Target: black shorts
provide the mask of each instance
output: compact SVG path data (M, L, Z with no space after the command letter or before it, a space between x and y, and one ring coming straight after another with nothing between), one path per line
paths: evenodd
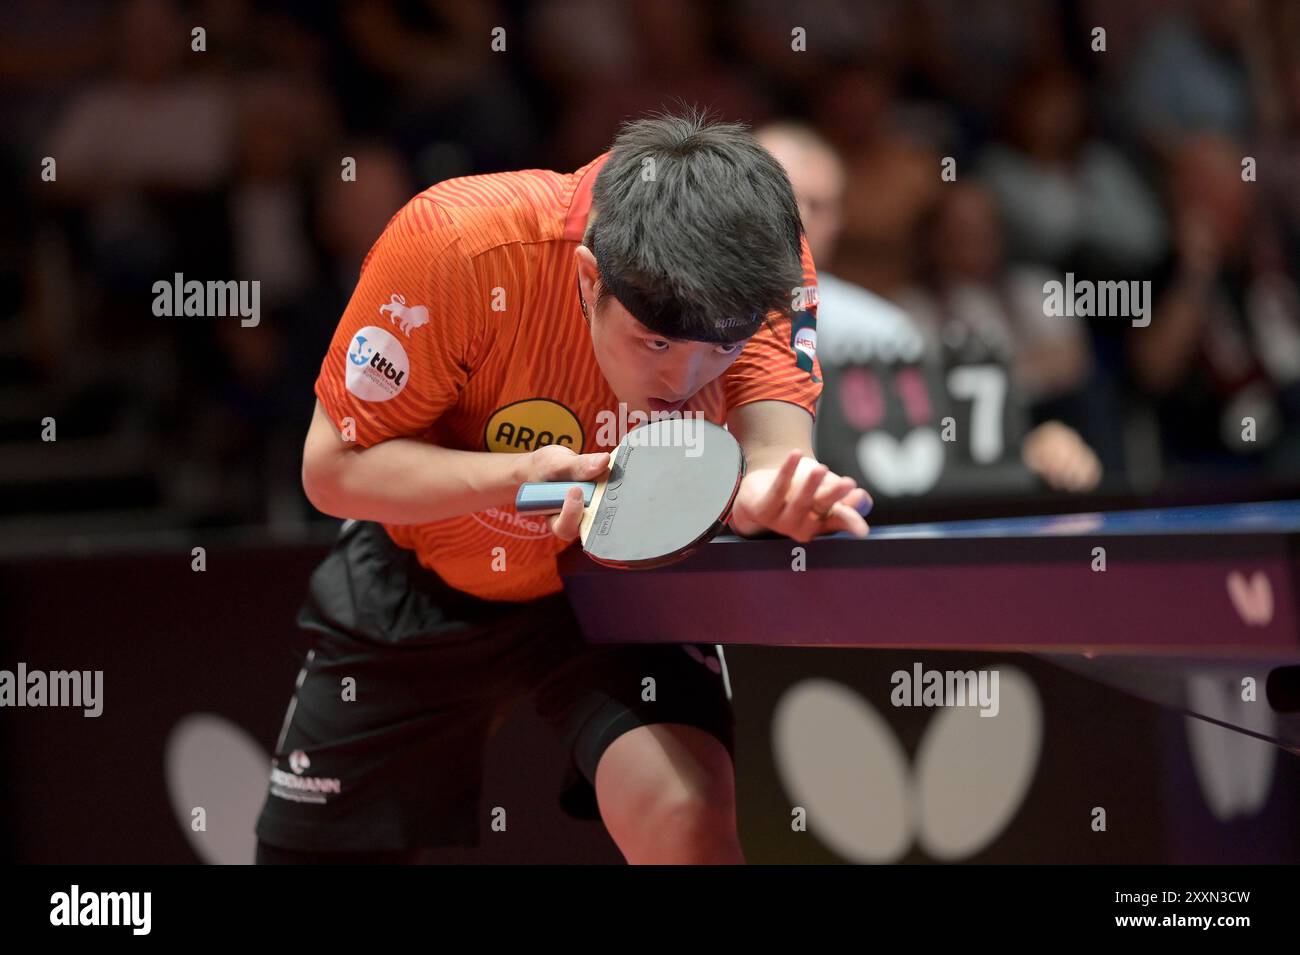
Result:
M418 563L414 553L395 545L378 523L348 521L333 550L315 572L297 623L317 635L300 672L273 755L269 793L255 829L259 840L281 848L309 850L393 850L479 845L481 781L486 744L515 700L532 694L535 711L559 736L571 758L557 799L567 814L578 819L598 819L593 783L600 755L621 733L640 725L670 722L694 725L717 737L734 757L733 717L722 649L712 645L588 645L563 594L527 603L489 603L454 589ZM655 678L655 700L642 700L644 678Z

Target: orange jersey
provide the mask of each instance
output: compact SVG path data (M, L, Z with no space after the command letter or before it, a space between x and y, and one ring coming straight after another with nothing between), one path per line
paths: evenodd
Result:
M581 243L591 202L591 187L607 153L572 174L535 170L468 177L441 182L418 194L394 216L363 262L357 287L338 325L316 383L315 394L335 425L364 448L394 437L416 438L450 448L480 452L521 453L554 442L584 453L611 449L628 427L617 420L619 404L599 370L578 299L574 249ZM551 535L545 517L517 515L512 504L419 525L384 525L391 538L452 586L487 600L529 601L562 589L555 558L568 545ZM724 374L697 392L683 407L721 425L730 409L758 400L790 401L815 414L821 379L815 356L815 269L805 241L803 249L804 282L794 320L774 313L771 327L763 326Z

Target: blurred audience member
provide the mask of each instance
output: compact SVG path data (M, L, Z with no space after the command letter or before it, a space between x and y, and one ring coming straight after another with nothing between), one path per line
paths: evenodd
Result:
M1156 283L1154 315L1149 327L1131 329L1131 364L1139 386L1156 401L1166 459L1172 467L1230 463L1232 456L1250 458L1270 452L1292 455L1300 425L1300 299L1297 295L1297 261L1284 255L1279 233L1258 206L1258 185L1242 180L1241 147L1223 136L1203 133L1178 147L1168 178L1177 249Z
M150 432L159 431L173 410L170 398L180 390L178 355L190 344L201 354L208 330L160 323L149 314L153 283L179 272L201 279L224 278L229 272L223 193L235 152L234 104L227 84L194 68L199 54L190 52L190 23L173 0L129 0L115 10L110 71L88 81L54 121L45 149L57 164L57 179L38 195L51 201L59 239L43 244L36 271L43 286L58 296L38 313L38 322L58 330L42 337L53 342L79 341L79 360L60 376L59 386L90 397L81 403L98 422L121 411Z
M31 161L48 136L50 118L108 56L112 37L108 28L115 5L106 0L9 0L0 7L0 89L6 94L0 98L0 118L5 132L0 151L21 153L24 161Z
M1255 117L1251 68L1267 29L1259 15L1263 8L1256 0L1189 0L1184 9L1155 23L1130 60L1131 73L1123 95L1128 113L1127 121L1136 142L1166 161L1182 137L1201 132L1217 132L1239 140L1249 136Z
M817 270L819 307L818 346L821 354L837 355L850 349L839 337L849 328L855 340L872 339L888 355L918 354L922 343L919 331L903 309L883 297L834 275L824 263L831 261L841 232L846 176L844 165L830 144L808 126L792 122L778 122L757 129L756 138L785 168L798 202L802 223Z
M966 136L981 139L988 134L1029 61L1049 59L1063 62L1065 55L1061 5L1053 0L908 0L897 43L907 58L911 84L909 94L938 100L954 113Z
M986 341L989 349L1005 358L1025 399L1033 404L1081 389L1092 369L1086 332L1078 320L1046 315L1044 285L1056 276L1051 270L1005 264L1002 227L998 209L989 192L980 185L959 183L949 186L923 231L924 270L920 282L899 298L932 342L968 334Z
M816 123L842 156L848 177L843 202L842 231L838 245L820 263L845 279L889 298L899 294L912 280L913 255L912 238L926 210L934 203L942 186L940 158L928 145L916 140L896 123L893 79L881 70L858 64L834 71L827 77L822 97L814 107Z
M1290 43L1280 54L1277 69L1275 108L1268 113L1268 120L1256 138L1258 148L1250 150L1258 154L1257 173L1261 192L1260 205L1274 215L1281 233L1287 257L1292 261L1300 261L1300 4L1291 4L1286 9L1291 14L1287 30L1283 35Z
M685 0L658 0L654 3L617 2L600 4L598 11L580 0L553 0L540 5L535 12L537 58L542 71L563 84L556 99L559 107L549 148L558 169L577 168L608 148L621 122L679 104L707 108L720 118L753 123L766 119L770 109L757 91L715 54L717 29L714 7ZM575 58L575 42L582 51L609 42L610 48L591 55L594 76L587 70L588 58ZM605 34L588 32L593 21L606 30Z
M1078 319L1049 316L1046 311L1044 285L1055 276L1050 270L1006 264L1001 218L991 194L979 184L950 184L922 231L922 280L898 299L915 319L933 348L948 348L969 358L983 356L1008 370L1010 391L1026 405L1032 419L1034 407L1082 391L1093 368L1087 332ZM1073 491L1092 490L1101 479L1100 461L1076 430L1059 421L1046 421L1028 435L1023 448L1027 465L1053 486Z
M172 0L129 0L117 10L114 70L109 77L91 83L74 97L58 121L49 140L50 154L59 162L59 188L65 195L108 203L130 191L153 188L205 189L214 187L230 167L233 141L233 112L228 89L196 73L185 60L189 50L189 24Z
M274 74L259 74L239 84L237 171L230 191L229 204L235 273L240 277L257 278L261 283L262 306L272 310L300 295L315 279L307 220L311 170L338 138L337 123L329 99L317 87Z
M1062 66L1037 67L1022 75L1010 95L1006 140L988 147L979 165L979 173L996 195L1007 234L1008 255L1012 260L1039 264L1058 270L1097 274L1145 274L1164 252L1166 235L1160 203L1119 151L1088 134L1088 106L1082 80Z
M435 180L473 173L518 168L522 157L533 156L538 133L533 114L511 67L523 58L524 38L496 0L425 0L419 4L391 0L354 0L339 7L342 38L369 92L361 103L366 113L352 116L367 132L387 134L407 153L424 179Z
M766 92L788 112L805 111L823 97L828 72L833 66L862 56L878 62L898 55L903 38L901 31L913 0L878 0L868 3L845 0L808 0L795 7L787 0L735 0L726 30Z
M991 464L1005 457L996 447L1021 445L1023 464L1055 489L1091 491L1101 478L1100 462L1075 431L1059 422L1048 422L1026 435L1023 416L1013 407L1020 390L1037 397L1077 388L1089 372L1086 343L1079 329L1044 317L1041 277L1017 274L1016 280L1004 279L995 208L986 193L974 187L952 186L929 238L934 266L932 284L905 294L904 309L842 279L818 265L818 351L826 378L828 420L851 427L835 431L835 441L857 447L827 448L821 438L831 432L819 427L819 455L849 458L849 473L860 473L888 495L892 485L911 494L937 487L941 474L940 409L962 405L970 398L965 383L993 384L1000 395L994 421L974 423L975 410L963 415L963 425L981 432L970 455L954 453L960 463ZM829 258L837 238L846 172L832 147L807 127L779 123L759 130L756 137L787 168L816 263ZM891 419L902 431L892 444L870 433ZM1010 370L1001 374L1001 383L988 381L998 364ZM898 414L890 415L890 391L898 396Z
M223 237L217 229L196 227L197 222L210 221L219 204L218 192L230 171L235 149L234 105L229 88L217 79L197 73L188 60L189 23L172 0L128 0L116 13L113 71L106 77L91 81L55 121L47 152L57 163L58 178L50 192L74 213L69 224L79 252L76 263L90 274L69 276L70 284L80 277L109 294L108 308L118 301L125 307L147 303L151 282L176 271L220 271L224 257ZM88 289L82 299L95 297ZM81 313L93 318L93 309Z

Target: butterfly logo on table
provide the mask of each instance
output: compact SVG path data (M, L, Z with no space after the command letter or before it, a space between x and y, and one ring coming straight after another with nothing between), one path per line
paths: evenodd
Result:
M912 762L886 717L849 686L829 679L806 679L785 690L772 715L772 742L775 766L791 804L806 808L809 830L839 856L856 863L886 863L900 860L916 842L931 857L952 862L975 854L992 844L1014 819L1038 770L1042 739L1042 707L1031 679L1016 667L1000 666L1000 708L997 718L981 718L979 708L959 706L940 709L928 725Z
M1000 710L997 718L982 719L976 707L941 708L926 727L914 759L910 760L888 719L852 688L830 679L805 679L786 690L772 713L772 743L775 768L791 804L806 808L809 830L842 859L862 863L892 863L907 855L916 843L929 857L950 862L970 858L991 845L1013 823L1033 782L1041 755L1043 724L1042 704L1030 678L1015 667L1000 665ZM1221 823L1260 812L1272 788L1277 749L1273 745L1191 716L1184 720L1193 771L1208 810ZM1238 677L1203 674L1187 680L1188 705L1201 713L1269 736L1274 720L1267 705L1241 702Z
M1272 788L1278 748L1270 743L1197 717L1187 716L1184 722L1193 769L1206 803L1214 817L1223 822L1256 814L1262 809ZM1267 736L1275 733L1275 718L1268 704L1262 701L1246 702L1241 698L1241 676L1235 673L1203 673L1188 677L1185 686L1188 708L1202 715Z
M1263 572L1257 571L1248 578L1239 571L1232 571L1226 579L1227 592L1234 607L1243 621L1249 626L1267 626L1273 620L1274 604L1273 594L1269 578Z
M1216 818L1225 822L1260 812L1271 792L1278 749L1273 744L1189 715L1184 721L1193 768L1208 807ZM1277 720L1266 700L1248 702L1242 699L1242 673L1209 671L1188 677L1185 686L1188 708L1207 717L1269 737L1275 734ZM1249 575L1234 569L1225 578L1226 595L1246 627L1267 627L1274 619L1274 596L1269 576L1259 569Z

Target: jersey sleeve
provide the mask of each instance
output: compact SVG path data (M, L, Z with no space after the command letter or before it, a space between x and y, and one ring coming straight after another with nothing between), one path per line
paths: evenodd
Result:
M424 434L445 410L455 405L472 369L481 341L484 303L477 301L470 264L457 239L454 221L435 202L418 196L394 217L367 255L356 287L334 333L315 385L316 397L339 431L364 448L391 438Z
M806 238L801 238L801 256L804 285L791 291L793 307L790 317L773 312L766 324L749 340L741 355L725 374L725 393L728 410L759 400L780 400L799 405L815 417L822 386L821 369L816 357L816 317L818 300L816 270Z

